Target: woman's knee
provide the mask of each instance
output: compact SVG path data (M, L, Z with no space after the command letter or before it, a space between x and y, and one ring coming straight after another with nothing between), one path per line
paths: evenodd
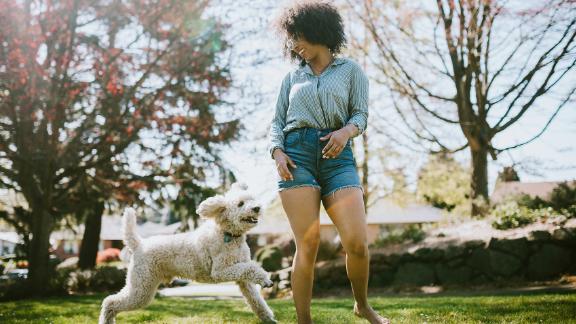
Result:
M354 239L347 242L343 242L343 247L347 254L352 255L358 257L367 257L369 253L368 247L367 240L363 239Z
M312 235L300 240L296 244L296 252L299 257L303 257L307 259L311 260L315 259L317 254L320 241L319 235Z

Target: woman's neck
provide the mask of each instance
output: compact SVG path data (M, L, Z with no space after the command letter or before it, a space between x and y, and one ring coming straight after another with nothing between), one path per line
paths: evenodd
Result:
M325 50L327 51L322 51L315 57L311 61L307 62L310 66L313 72L317 75L321 74L332 62L334 58L330 52L331 51Z

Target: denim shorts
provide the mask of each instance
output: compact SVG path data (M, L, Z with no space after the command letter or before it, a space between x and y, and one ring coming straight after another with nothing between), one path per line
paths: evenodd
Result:
M280 191L291 188L308 186L320 189L322 199L340 189L351 187L357 187L363 190L356 167L356 161L351 146L352 139L349 139L346 145L337 157L333 158L322 158L322 150L329 140L320 141L319 138L335 130L333 129L319 129L306 127L292 130L285 134L284 147L285 152L292 160L298 168L294 168L289 165L289 169L293 176L293 180L284 180L280 179L278 182L278 191Z

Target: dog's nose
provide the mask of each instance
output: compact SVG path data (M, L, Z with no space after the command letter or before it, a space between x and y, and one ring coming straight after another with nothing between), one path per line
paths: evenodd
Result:
M260 211L260 207L258 206L251 209L253 210L253 211L257 213Z

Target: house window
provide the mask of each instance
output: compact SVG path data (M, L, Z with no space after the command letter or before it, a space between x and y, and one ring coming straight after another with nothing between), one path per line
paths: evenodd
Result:
M64 242L64 249L65 253L70 254L76 254L77 252L77 248L75 243L76 242L67 240L67 241Z

